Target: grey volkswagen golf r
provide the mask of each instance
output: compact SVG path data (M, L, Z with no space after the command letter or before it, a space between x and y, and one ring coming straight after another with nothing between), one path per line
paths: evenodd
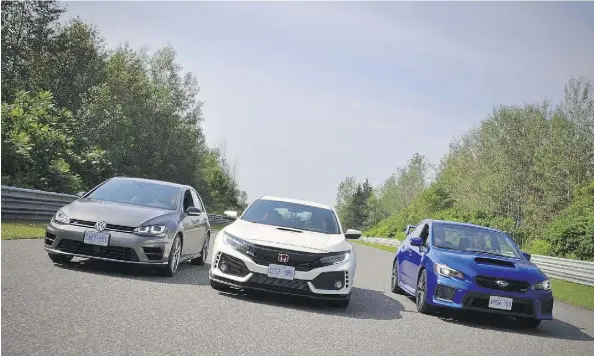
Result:
M138 178L114 177L100 184L88 192L79 194L78 199L58 210L47 227L44 247L52 261L59 263L67 263L75 257L157 266L163 274L170 277L174 275L180 263L189 260L194 264L201 265L206 262L209 248L210 226L204 206L198 193L192 187L168 182Z

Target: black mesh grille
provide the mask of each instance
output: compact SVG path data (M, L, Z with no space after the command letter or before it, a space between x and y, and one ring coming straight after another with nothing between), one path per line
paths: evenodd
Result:
M108 258L109 259L135 262L140 261L134 249L125 247L115 246L98 246L87 244L81 241L66 239L62 239L56 248L59 250L65 252L77 254L92 257Z
M250 271L242 260L224 253L221 254L218 264L218 268L222 270L224 273L242 277L246 276ZM226 266L224 270L221 268L222 264Z
M312 280L312 283L316 289L337 290L344 288L345 284L346 284L345 279L345 271L334 271L332 272L327 272L319 274L316 278ZM334 285L336 281L342 282L341 288L336 288Z
M524 281L513 280L493 277L481 276L476 276L475 280L478 285L484 288L499 290L514 292L525 292L530 288L530 284ZM498 284L498 281L502 281L508 284L506 285L502 285Z
M294 267L299 271L308 271L316 267L316 261L318 258L328 254L302 252L258 245L254 246L255 257L253 258L254 262L260 265L267 266L270 264L280 264L279 259L279 253L286 254L290 257L287 262L283 262L282 264Z
M287 280L275 278L271 278L266 275L262 274L254 274L249 281L249 285L254 287L266 289L274 291L285 291L293 293L304 294L308 294L310 290L308 286L306 281L300 280Z

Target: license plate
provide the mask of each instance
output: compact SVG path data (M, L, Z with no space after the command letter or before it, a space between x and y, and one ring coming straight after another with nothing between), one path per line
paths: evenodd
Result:
M490 296L489 303L489 308L499 309L504 310L511 310L512 308L513 300L512 298L508 298L495 296Z
M101 246L108 246L109 242L110 234L105 232L97 232L87 231L84 236L84 243L89 244Z
M294 267L281 265L270 264L268 268L268 277L284 279L288 280L292 280L294 279L295 269Z

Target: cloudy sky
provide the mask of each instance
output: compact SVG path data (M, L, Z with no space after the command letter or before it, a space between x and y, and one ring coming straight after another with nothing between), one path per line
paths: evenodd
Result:
M201 87L200 99L204 101L204 128L210 145L226 144L228 156L237 162L239 183L252 199L260 195L280 195L334 204L337 185L347 174L379 184L418 151L437 164L453 138L462 134L485 118L495 105L562 99L564 85L571 75L584 75L594 80L594 3L433 2L134 2L67 2L68 17L77 16L97 26L111 48L127 40L135 47L148 46L155 49L171 43L178 52L180 65L197 76Z

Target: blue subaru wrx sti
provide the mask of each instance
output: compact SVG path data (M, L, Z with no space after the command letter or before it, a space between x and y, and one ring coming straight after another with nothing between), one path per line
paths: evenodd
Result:
M416 305L419 312L427 314L441 307L494 313L514 317L522 327L537 327L542 320L551 320L554 301L550 282L547 277L534 263L530 262L530 255L521 251L509 236L498 230L470 224L435 220L422 220L414 229L404 240L395 255L392 271L391 291L400 294L409 294L416 297Z

